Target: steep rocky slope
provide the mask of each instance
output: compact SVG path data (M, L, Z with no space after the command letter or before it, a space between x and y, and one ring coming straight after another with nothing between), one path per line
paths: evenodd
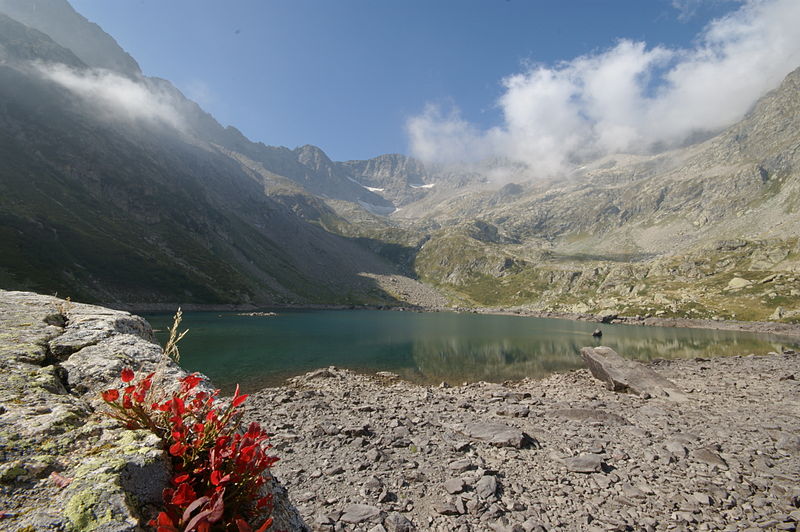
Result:
M293 212L297 203L271 199L265 191L271 183L286 182L286 178L256 171L204 133L215 128L221 137L236 137L236 131L224 129L164 81L138 77L134 84L168 98L183 123L177 128L162 120L121 116L91 98L81 97L47 75L46 67L38 67L30 60L69 65L73 76L90 76L82 59L41 33L0 14L0 148L4 162L0 175L0 218L0 281L5 288L31 288L109 302L185 301L210 303L389 302L395 300L362 274L394 274L397 269L358 243L331 233Z

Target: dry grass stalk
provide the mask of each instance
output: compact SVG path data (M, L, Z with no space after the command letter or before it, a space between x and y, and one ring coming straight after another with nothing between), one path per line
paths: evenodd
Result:
M155 369L153 379L153 384L147 395L148 402L159 401L168 393L162 384L165 376L166 369L170 362L174 362L177 365L180 359L180 353L178 348L178 344L185 336L189 331L188 329L179 332L178 329L182 320L182 311L179 307L173 318L173 323L169 330L170 335L163 349L163 355L160 360Z
M169 329L170 335L168 340L164 347L164 355L172 360L176 363L180 363L180 355L178 347L178 344L190 330L187 329L181 332L178 332L178 328L182 320L182 311L179 307L175 315L174 315L172 327Z

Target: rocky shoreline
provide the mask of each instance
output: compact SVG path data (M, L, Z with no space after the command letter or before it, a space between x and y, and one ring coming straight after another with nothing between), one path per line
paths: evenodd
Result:
M470 311L483 314L510 315L543 318L550 318L592 322L646 326L723 330L775 334L796 337L800 337L800 324L776 322L759 322L728 320L714 320L710 319L625 316L614 314L600 314L570 313L547 311L538 311L519 309L487 308L480 308L472 310L462 309L462 311Z
M249 315L274 314L282 311L345 310L371 310L421 312L450 312L516 316L540 318L562 319L566 320L659 327L689 328L736 331L773 334L795 337L800 337L800 324L777 322L760 322L729 320L714 320L710 319L627 316L612 314L573 313L552 311L540 311L521 308L459 307L434 306L424 307L397 305L287 305L262 308L250 305L209 305L193 304L187 305L138 304L134 305L110 305L110 307L130 312L173 312L180 306L185 311L212 312L235 312Z
M541 379L501 384L478 383L455 387L426 387L407 383L388 373L366 376L334 368L322 369L290 380L286 386L262 390L251 397L247 415L273 429L272 443L281 459L275 470L305 521L315 530L403 531L686 530L797 530L800 513L800 354L790 352L720 358L656 362L652 367L686 394L684 401L609 391L585 369Z

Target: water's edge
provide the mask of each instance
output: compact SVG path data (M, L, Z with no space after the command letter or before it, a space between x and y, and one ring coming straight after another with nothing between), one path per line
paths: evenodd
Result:
M263 307L246 304L235 304L218 305L214 304L118 303L98 303L102 306L134 313L150 313L173 312L180 307L183 311L210 312L293 311L302 310L378 310L402 312L437 313L445 312L561 319L575 321L660 327L700 329L778 334L800 338L800 324L773 322L701 319L693 318L669 318L595 314L526 310L522 309L477 307L473 308L432 308L373 305L327 305L321 304L273 306Z

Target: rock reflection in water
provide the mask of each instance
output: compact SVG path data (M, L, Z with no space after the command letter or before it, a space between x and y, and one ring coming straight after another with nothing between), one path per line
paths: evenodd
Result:
M454 337L418 340L413 343L412 354L416 367L401 372L402 376L410 380L428 383L448 382L454 384L484 380L496 382L528 378L542 378L554 373L584 367L579 355L580 348L589 345L608 345L626 357L644 361L656 359L701 358L756 352L764 354L765 348L780 352L783 348L797 346L794 342L775 341L767 336L721 331L615 326L601 340L573 331L562 331L560 336L552 336L552 331L547 331L547 336L518 339L514 341L462 339Z

